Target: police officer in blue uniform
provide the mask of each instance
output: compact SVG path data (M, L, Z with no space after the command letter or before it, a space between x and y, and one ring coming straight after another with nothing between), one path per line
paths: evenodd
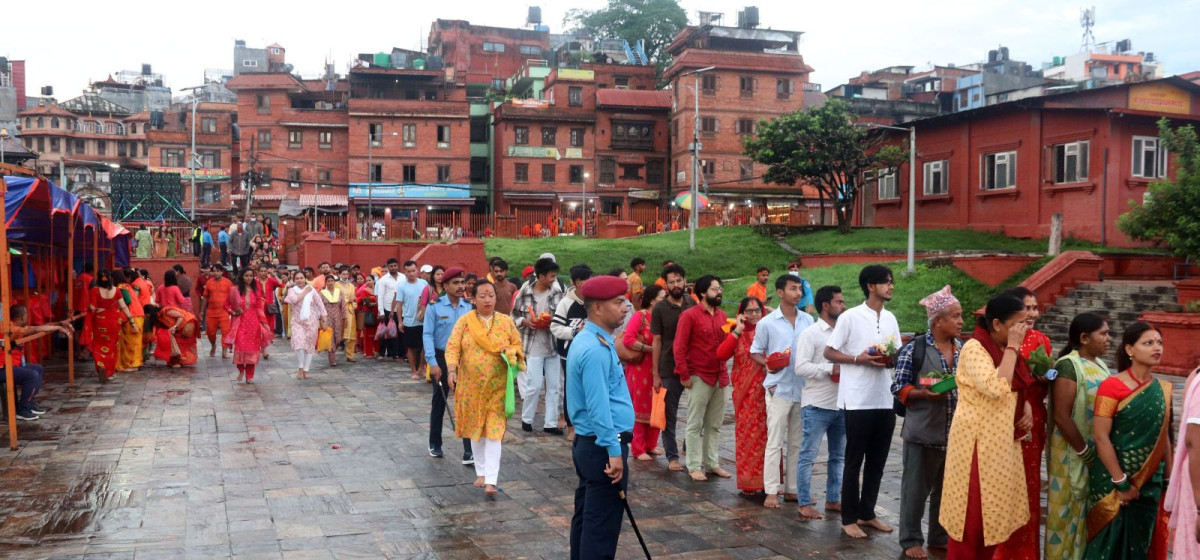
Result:
M587 310L587 323L576 336L568 352L566 378L568 414L577 431L573 446L573 461L579 480L575 495L575 508L570 531L570 560L614 559L624 513L621 493L626 489L628 480L626 467L634 420L633 407L622 367L617 354L613 331L622 325L626 311L623 296L628 287L625 280L611 276L599 276L588 280L578 289Z

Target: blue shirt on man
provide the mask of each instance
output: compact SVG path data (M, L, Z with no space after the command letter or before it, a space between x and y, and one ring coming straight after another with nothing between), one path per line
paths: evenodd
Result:
M625 432L631 432L634 426L634 412L623 369L616 352L614 336L590 320L574 338L567 357L566 387L568 414L578 435L595 437L597 446L605 448L610 457L622 457L619 434Z
M795 358L799 353L799 349L794 347L801 332L814 323L812 316L801 310L797 310L794 325L784 317L781 309L777 308L757 323L755 337L751 345L750 352L768 357L776 352L784 352L790 350L792 358L786 367L773 373L768 372L763 382L764 389L775 388L772 395L777 398L800 403L805 380L794 373Z
M201 238L202 245L213 245L213 239L210 231L206 229L202 231Z
M227 231L222 229L218 234L218 239L219 243L224 244L228 244L230 239Z
M417 319L420 300L429 284L423 279L419 278L414 282L410 282L405 278L398 283L397 288L396 300L403 302L401 312L403 324L406 328L411 327L421 326Z
M426 361L430 364L437 364L435 350L445 350L452 331L459 318L472 310L473 306L463 298L459 298L457 306L451 304L448 295L443 295L434 302L428 305L425 316L422 337Z

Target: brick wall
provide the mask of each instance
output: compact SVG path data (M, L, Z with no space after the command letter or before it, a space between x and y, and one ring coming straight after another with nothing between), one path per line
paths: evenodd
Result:
M176 257L169 259L164 258L160 259L155 258L147 259L131 258L131 267L137 269L146 269L149 273L151 278L156 286L161 285L166 271L172 269L174 265L178 264L183 266L188 275L194 279L199 276L199 258Z
M298 266L315 268L322 262L357 264L367 270L376 266L383 266L389 258L395 258L402 262L411 259L423 265L459 266L477 274L488 272L483 241L475 239L463 239L447 243L395 242L376 242L336 239L331 239L319 233L308 233L300 246L297 257Z
M983 256L975 256L953 257L952 261L955 266L975 279L990 287L996 287L1026 266L1040 258L1036 256L1012 255L987 255Z

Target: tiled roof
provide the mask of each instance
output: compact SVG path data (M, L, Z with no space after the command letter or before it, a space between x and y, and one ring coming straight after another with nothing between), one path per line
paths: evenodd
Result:
M131 116L124 119L125 122L134 122L138 121L149 122L150 120L150 113L147 111L143 111Z
M18 114L21 116L50 116L73 117L76 115L63 109L56 104L49 104L28 109Z
M670 109L672 105L671 92L663 90L629 90L604 88L596 91L596 100L598 106L614 106Z
M226 83L226 88L235 91L239 89L292 88L300 90L304 89L304 85L292 75L287 73L246 73L234 77Z
M116 116L125 116L132 115L133 111L122 106L107 100L94 93L86 93L78 97L66 101L61 104L62 108L77 114L106 114Z

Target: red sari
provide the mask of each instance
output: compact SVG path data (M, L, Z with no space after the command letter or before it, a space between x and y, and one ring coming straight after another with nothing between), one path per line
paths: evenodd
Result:
M190 366L197 363L197 342L200 330L199 323L194 315L178 307L164 307L158 312L155 334L155 347L153 356L171 365L179 365ZM184 334L185 328L188 323L192 324L192 333L189 337ZM175 345L179 348L179 356L173 355L172 337ZM179 314L180 318L168 316L168 311L173 311ZM176 331L173 336L169 330L173 326L177 326Z
M750 358L750 348L756 333L756 324L746 324L742 334L739 338L729 334L717 349L717 357L723 360L733 358L731 373L733 389L732 396L736 419L735 427L737 488L743 492L764 491L763 471L766 439L767 435L765 398L763 384L766 374L765 369Z
M1041 497L1040 476L1045 447L1048 414L1045 402L1049 385L1035 378L1020 391L1021 399L1031 405L1033 422L1030 441L1022 441L1021 445L1030 513L1029 522L1012 534L1010 538L997 546L993 560L1041 560L1041 542L1040 531L1042 517L1040 507ZM1046 334L1031 328L1026 334L1020 349L1021 356L1026 359L1039 347L1044 349L1047 354L1051 355L1051 343ZM1014 386L1018 381L1014 375ZM1019 407L1018 412L1024 414Z
M625 363L626 378L635 414L634 436L630 452L635 457L654 450L658 440L659 430L650 426L650 421L654 394L653 387L652 360L648 353L638 364ZM632 348L639 342L648 345L653 343L653 335L650 330L650 309L635 312L624 332L622 341L626 348Z
M256 365L263 349L270 345L273 331L269 330L269 326L264 310L264 299L256 290L248 290L244 297L236 288L231 290L224 309L232 316L230 331L225 338L225 345L233 347L233 364L238 365ZM235 310L241 314L234 314Z
M90 291L90 305L97 310L87 316L91 341L88 346L95 360L97 367L105 377L111 378L116 369L118 353L118 342L120 338L122 325L127 320L119 308L123 300L120 289L114 289L114 295L110 298L103 298L99 287L92 287Z
M356 289L356 296L359 312L364 318L361 331L362 335L361 344L364 356L369 357L374 357L377 353L377 342L375 339L378 325L366 326L366 315L374 317L378 315L377 302L373 289L364 284Z

